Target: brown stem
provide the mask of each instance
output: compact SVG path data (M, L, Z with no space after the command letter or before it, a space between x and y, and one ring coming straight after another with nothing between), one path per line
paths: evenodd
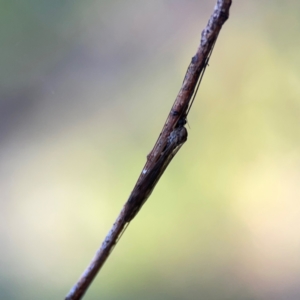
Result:
M209 20L207 25L202 32L200 44L187 70L182 86L169 114L157 141L153 149L147 157L147 161L130 196L112 227L92 261L88 267L66 297L65 300L78 300L82 298L91 283L103 265L129 223L135 216L147 199L170 162L187 138L187 132L184 126L186 122L186 118L192 105L193 97L197 91L197 85L203 75L215 43L221 28L229 16L229 9L231 5L231 0L218 0L216 4L212 15Z

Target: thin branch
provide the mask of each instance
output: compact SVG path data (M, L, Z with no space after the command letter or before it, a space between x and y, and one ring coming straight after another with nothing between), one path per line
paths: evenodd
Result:
M185 75L182 86L169 114L157 141L147 158L147 161L141 173L133 190L118 217L103 242L92 261L88 267L66 297L65 300L78 300L82 298L91 283L105 262L112 250L131 221L136 215L148 198L165 170L172 159L187 139L187 131L185 127L187 117L196 94L214 46L221 28L229 16L229 9L231 5L231 0L218 0L213 12L206 27L202 32L201 41L196 53L193 57Z

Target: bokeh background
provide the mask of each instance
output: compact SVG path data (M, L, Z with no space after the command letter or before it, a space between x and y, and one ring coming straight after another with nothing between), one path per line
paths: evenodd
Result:
M128 197L163 124L180 87L187 67L199 43L201 31L205 26L215 4L214 0L94 1L5 0L0 2L0 180L0 300L32 299L63 299L90 261ZM189 138L167 170L149 200L132 223L86 295L85 299L120 299L291 300L300 298L300 60L299 52L300 1L258 1L233 1L230 18L222 30L189 118Z

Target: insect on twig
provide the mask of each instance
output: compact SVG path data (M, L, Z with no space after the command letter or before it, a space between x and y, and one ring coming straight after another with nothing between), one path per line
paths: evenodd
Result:
M76 300L81 299L98 272L105 262L114 247L129 224L144 204L172 159L187 139L187 131L185 127L187 117L192 105L211 55L214 46L221 28L229 16L229 9L231 5L231 0L217 0L217 3L206 27L202 32L200 44L195 55L194 55L188 68L179 93L173 105L161 132L158 139L149 155L147 156L147 160L134 188L119 215L103 242L92 261L88 267L66 297L65 300Z

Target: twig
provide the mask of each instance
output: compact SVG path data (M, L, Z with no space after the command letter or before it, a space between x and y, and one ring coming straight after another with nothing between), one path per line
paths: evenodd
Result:
M147 161L142 171L132 192L115 222L89 266L75 285L70 291L64 300L77 300L81 299L98 272L105 262L111 252L130 222L136 215L152 192L156 184L172 159L187 139L187 131L185 127L187 117L194 99L217 38L222 26L229 17L229 9L231 5L231 0L218 0L213 13L206 27L202 32L200 44L187 70L182 86L165 123L165 124L153 149L147 157Z

